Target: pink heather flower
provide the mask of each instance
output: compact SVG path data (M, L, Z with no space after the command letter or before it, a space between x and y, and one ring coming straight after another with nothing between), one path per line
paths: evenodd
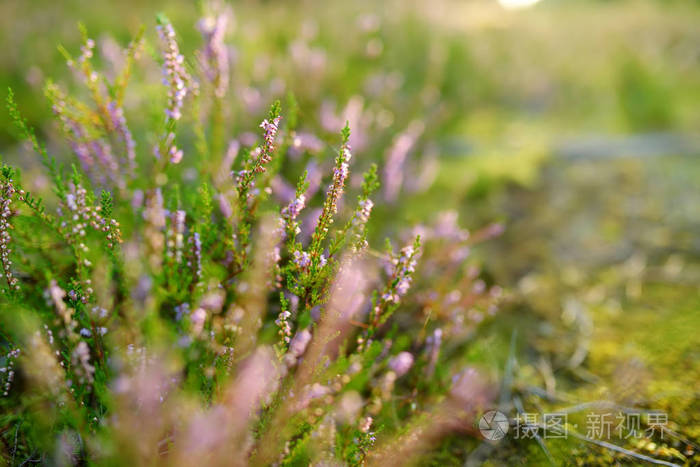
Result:
M282 209L279 221L279 228L282 238L285 238L288 232L293 232L293 235L299 234L301 231L299 223L296 219L301 211L305 206L306 197L303 193L297 198L293 199L286 207Z
M215 95L220 98L224 97L228 88L229 78L229 66L228 51L224 43L226 28L231 16L229 9L214 17L209 17L201 19L197 25L203 37L205 43L200 55L200 60L203 71L208 80L213 84Z
M323 142L318 137L311 133L300 132L295 134L292 140L292 143L289 149L289 154L292 159L298 159L305 151L313 154L319 153L324 147Z
M290 343L288 352L296 358L300 357L305 351L312 337L311 333L307 328L296 333Z
M325 51L318 47L310 47L308 43L302 38L291 43L289 47L289 53L293 61L298 68L305 70L308 74L308 76L322 76L327 60Z
M367 223L371 214L372 209L375 204L369 199L362 199L358 204L358 209L355 217L353 220L353 224L361 226Z
M299 404L298 409L302 409L306 408L310 405L312 401L323 397L331 392L330 388L322 385L318 383L314 383L314 384L306 388L298 403Z
M216 290L210 293L209 293L203 297L201 301L200 306L206 309L215 313L220 311L223 306L225 298L225 294L221 291Z
M186 213L182 210L176 210L171 215L171 227L168 233L169 236L168 241L168 255L174 258L177 263L181 263L183 258L184 237Z
M272 190L272 192L278 202L282 204L288 204L295 196L295 188L285 181L284 178L279 175L275 175L270 181L270 187Z
M203 308L199 307L193 311L190 317L190 320L192 324L192 330L195 335L199 335L202 331L207 318L207 311Z
M443 333L442 329L438 328L434 330L433 334L426 338L426 351L428 355L428 365L426 368L426 373L428 377L431 377L435 370L441 347L442 343L442 339Z
M282 209L282 216L287 219L292 220L296 219L301 210L305 207L306 196L302 194L297 198L296 198L290 202L288 206Z
M11 227L7 219L12 215L11 206L12 197L15 193L15 190L12 179L0 182L0 261L2 264L3 273L6 279L9 288L19 290L18 280L14 276L10 268L12 263L9 257L11 251L10 246L11 239L10 232Z
M348 163L344 162L338 167L334 168L334 181L339 180L338 185L344 184L349 172L349 168Z
M133 170L135 162L135 142L131 133L127 125L123 110L115 101L110 101L107 107L113 126L123 143L126 151L126 160L129 168Z
M399 257L398 262L399 269L401 274L409 274L414 272L417 261L416 261L415 257L416 251L415 253L414 247L409 245L409 246L403 248Z
M374 203L370 199L366 198L360 200L358 203L358 207L352 219L354 241L352 245L352 250L357 251L362 250L368 246L367 242L364 236L365 234L365 226L370 217Z
M56 281L52 279L49 284L49 287L46 292L46 295L56 309L57 313L67 327L72 323L73 310L66 305L63 299L66 295L65 291L58 286Z
M80 341L72 354L72 361L75 372L79 377L80 383L92 383L95 369L90 363L90 351L88 346L84 341Z
M413 355L411 353L403 351L389 361L388 365L391 370L395 372L397 377L400 377L407 373L413 365L414 359Z
M280 328L278 333L282 338L285 343L289 343L291 338L292 330L291 325L288 319L291 317L291 313L289 311L283 310L275 321L275 324Z
M505 230L503 225L499 223L493 223L488 226L485 231L487 238L495 237L501 235L504 231Z
M345 106L340 112L336 113L336 105L329 101L325 100L321 103L320 112L320 121L321 125L326 131L335 132L342 128L344 123L348 122L353 131L349 141L350 145L359 150L363 150L367 145L368 140L367 133L368 127L370 123L369 113L364 111L365 104L363 96L355 95L350 98Z
M194 232L190 237L188 241L190 244L192 259L188 263L189 267L193 268L196 281L200 279L202 275L202 266L201 262L202 256L202 244L199 232Z
M81 54L78 60L79 63L83 63L93 57L93 50L95 46L94 40L88 38L85 43L80 49L81 50Z
M171 146L169 152L169 156L170 162L174 164L178 164L182 160L183 156L183 151L175 146L173 146L175 145Z
M167 23L157 26L157 30L164 49L163 52L164 63L163 68L163 82L168 88L168 103L166 109L166 117L173 120L179 120L181 116L181 110L184 99L188 92L188 85L191 80L190 76L184 66L184 57L180 54L179 47L175 38L175 33L171 23Z
M257 172L264 172L265 170L264 165L270 162L275 148L274 145L278 130L281 117L278 116L269 121L265 119L261 122L260 126L264 131L264 142L260 152L260 157L257 162L254 170Z
M392 146L387 153L384 171L384 193L385 199L389 202L394 202L398 196L403 182L403 174L405 162L408 156L415 146L420 136L424 130L424 124L419 121L413 121L405 131L397 136Z
M311 258L309 253L298 250L294 251L294 262L299 268L304 269L308 269L311 264Z
M169 131L164 137L160 144L159 144L154 147L154 155L158 160L162 156L161 152L161 148L165 148L167 151L166 155L172 164L178 164L182 159L183 155L183 151L177 148L176 144L174 143L175 139L175 133Z
M14 379L15 373L14 368L15 360L19 357L20 353L20 348L15 349L10 351L5 355L6 366L0 368L0 374L5 374L7 375L3 389L3 396L8 396L10 388ZM50 339L53 340L52 334L50 334ZM49 334L51 331L46 328Z
M401 278L396 287L396 291L399 296L401 296L405 295L408 290L409 289L411 280L410 277L404 277L402 278Z
M61 123L62 130L66 133L71 148L79 160L82 167L96 184L103 185L110 184L124 189L125 185L120 169L119 163L113 154L112 148L108 142L98 136L100 132L95 130L92 125L87 122L75 117L77 109L69 107L65 94L54 84L49 84L46 89L47 94L52 102L52 110ZM110 103L107 107L112 126L117 135L123 142L126 154L125 163L130 167L133 163L135 143L127 127L123 114L120 109Z
M139 189L135 189L134 188L132 197L131 202L132 209L136 210L140 208L143 204L145 196L143 190Z
M124 186L124 182L119 173L119 165L113 155L110 145L101 139L95 139L87 142L89 148L96 157L98 163L102 166L102 170L97 169L92 172L92 177L97 179L101 183L105 184L110 181L120 188Z
M239 141L235 139L233 139L229 142L226 153L222 161L219 172L216 177L217 186L223 184L228 178L230 170L236 159L240 150L241 145Z
M249 147L255 145L257 141L258 136L255 133L251 132L244 132L238 135L238 141L240 141L240 144L246 147Z
M94 160L85 142L87 139L87 133L81 124L71 117L69 112L65 94L54 84L50 83L46 89L48 94L52 101L52 111L59 119L65 132L72 135L70 139L69 144L79 160L83 169L87 171L92 168L94 164Z
M175 319L176 321L180 321L183 317L189 315L190 311L190 307L189 303L183 303L174 307L175 315Z
M231 205L227 198L223 193L218 196L218 201L219 209L222 214L225 218L230 218L233 213Z
M363 433L367 433L370 429L373 422L373 418L370 416L368 416L361 420L361 422L358 428Z
M317 228L322 227L320 232L314 232L314 236L318 239L325 238L329 227L333 220L332 216L338 212L338 202L343 193L349 170L348 161L352 158L349 145L345 144L341 149L336 161L336 165L333 170L333 176L332 183L329 185L322 213L319 217L319 222Z
M386 291L388 292L383 293L381 297L383 301L390 303L392 302L397 303L398 303L399 299L398 295L390 292L391 291Z
M469 231L460 228L458 224L458 212L452 210L439 213L437 221L432 233L438 238L451 239L458 242L466 241L469 237Z

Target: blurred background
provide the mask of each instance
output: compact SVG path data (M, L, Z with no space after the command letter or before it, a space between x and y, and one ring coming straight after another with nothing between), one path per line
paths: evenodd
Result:
M360 164L378 160L385 173L402 172L399 183L385 184L374 227L378 239L449 211L458 214L461 223L472 228L494 221L502 222L506 232L479 252L492 279L509 291L508 303L468 357L486 364L525 387L545 385L547 396L529 402L543 410L573 401L607 400L666 411L678 438L665 445L630 445L635 449L661 456L660 449L685 451L700 441L700 201L700 5L697 1L593 0L505 0L461 1L433 0L429 1L281 2L233 2L234 25L227 38L232 66L231 114L252 116L234 123L232 138L253 130L272 99L295 93L302 123L315 132L333 134L347 118L353 130L353 147ZM69 156L68 148L52 145L58 132L42 87L48 77L69 88L76 84L56 45L75 52L80 45L79 20L97 41L98 57L107 70L119 60L115 50L126 45L142 24L146 26L146 61L153 62L155 14L163 11L173 22L186 56L201 45L196 25L206 7L196 2L160 1L141 2L5 0L0 5L0 88L13 87L20 107L55 154ZM37 164L17 142L6 112L0 112L0 153L6 161L24 166L26 180L40 190L46 181ZM157 66L152 62L133 85L125 111L137 135L141 98L160 85ZM609 453L565 446L557 456L604 462ZM543 455L535 443L523 441L515 452L533 462ZM456 436L441 456L464 455L464 442ZM506 374L507 361L516 359L511 374ZM163 107L153 101L153 114ZM483 451L472 451L476 462ZM509 460L510 451L497 454ZM515 351L508 350L514 335Z

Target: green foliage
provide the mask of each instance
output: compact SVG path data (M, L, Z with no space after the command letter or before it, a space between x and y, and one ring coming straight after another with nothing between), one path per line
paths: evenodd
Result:
M36 153L40 155L42 162L47 169L53 180L54 189L59 197L65 195L65 186L62 177L62 170L54 158L49 156L44 145L40 144L33 129L21 115L19 111L14 96L14 92L9 87L6 101L9 114L21 137L29 142Z
M206 8L195 40L192 4L174 2L156 24L177 26L184 70L190 74L181 119L162 112L167 91L155 77L168 60L157 36L128 18L145 18L152 5L127 1L102 12L98 1L80 6L86 22L58 53L39 54L63 31L66 18L36 2L10 6L9 21L21 20L0 59L9 71L1 80L13 84L0 140L27 140L46 169L49 184L20 144L3 151L23 170L2 164L0 182L13 188L6 219L9 238L0 306L0 390L9 384L8 395L0 399L1 464L231 464L231 447L255 465L384 464L382 454L420 465L462 465L470 455L484 451L473 431L479 409L465 410L481 390L460 395L455 376L466 367L504 378L504 393L521 397L529 410L560 409L563 400L585 400L617 385L616 367L639 355L655 377L649 389L679 425L673 428L689 440L696 439L697 403L689 394L698 375L692 359L695 297L684 284L694 277L693 265L657 289L655 283L678 268L677 262L664 263L666 250L692 257L692 229L641 228L635 219L625 229L610 219L591 228L593 243L570 240L561 225L539 225L543 219L566 219L574 231L579 210L555 211L578 195L541 192L540 168L551 148L581 128L597 132L695 130L698 69L687 56L694 43L697 13L690 5L667 8L623 2L606 5L606 21L600 22L600 6L585 4L510 13L469 5L477 13L423 11L424 6L349 4L328 9L312 3L293 8L272 2L235 5L239 25L225 34L208 34L227 11ZM591 269L587 255L561 268L562 260L596 244L601 250L637 231L652 232L649 277L628 277L636 268ZM496 230L462 230L445 209L459 210L472 226L510 213L515 234L486 253L474 246ZM545 442L554 457L592 464L629 462L629 458L572 441ZM506 440L489 453L493 463L545 463L546 451L536 442ZM676 462L697 462L680 441L646 440L629 448ZM586 335L585 315L563 325L562 307L573 294L592 310L596 333ZM385 204L378 179L391 187L390 156L403 148L399 199ZM226 93L216 93L216 45L236 59ZM641 172L628 167L584 197L591 199L636 179ZM514 287L506 314L491 320L499 294L493 279L506 277ZM61 131L53 132L35 68L53 76L43 88ZM515 365L507 350L513 327L523 331ZM691 195L675 193L672 203L657 206L676 222L679 201ZM402 444L400 436L428 442L424 454ZM403 374L395 358L409 352L414 362ZM425 130L404 148L416 120ZM572 367L570 357L584 348L586 360ZM93 58L92 47L88 29L102 38ZM375 250L376 240L389 234L385 251ZM540 257L540 248L549 243L556 255ZM439 167L430 191L430 160ZM104 30L115 31L116 42L102 41ZM596 38L574 33L596 26ZM556 383L553 397L547 370L551 365ZM28 37L50 17L52 27ZM607 168L592 170L601 179L612 172ZM602 288L613 299L596 303ZM358 295L356 301L341 299L348 290ZM630 51L618 66L620 46ZM639 197L618 204L639 207ZM642 300L632 298L643 282ZM693 186L686 177L676 187Z
M289 115L284 121L280 101L272 102L257 143L244 147L242 159L221 158L214 148L224 146L219 130L229 125L223 114L202 116L197 85L178 68L184 63L166 17L158 16L166 73L183 73L182 78L166 80L169 106L163 119L146 128L130 129L122 106L143 33L139 32L126 49L126 62L114 80L108 80L92 58L95 45L81 24L81 56L74 59L66 49L60 50L85 85L91 104L49 82L44 91L63 130L62 137L74 154L53 158L20 113L11 90L6 103L21 138L29 141L42 160L52 181L51 209L23 189L18 170L3 164L0 173L3 219L0 235L5 243L1 262L8 285L0 300L0 307L26 317L28 325L9 328L2 336L6 397L0 402L21 446L12 448L12 456L25 453L58 462L65 453L75 463L154 462L163 443L182 462L196 458L187 448L202 417L208 430L224 431L223 441L206 454L213 464L228 457L231 445L247 449L252 463L299 465L322 459L338 459L350 465L363 465L375 449L377 429L386 433L387 444L400 424L382 417L411 419L413 412L397 410L392 399L412 388L395 386L396 372L407 373L414 362L394 370L393 354L407 348L419 355L425 341L405 337L395 351L391 346L398 328L387 326L392 314L405 304L408 315L420 312L421 304L408 292L421 246L419 238L399 253L373 258L366 229L380 184L378 166L370 163L358 188L348 186L351 162L349 121L340 132L341 145L333 162L326 165L313 145L289 158L304 123L295 95L288 93ZM271 183L300 172L290 204L276 201ZM309 162L317 161L330 173L327 191L313 194ZM304 225L299 216L307 216L307 206L321 205L315 228ZM190 427L171 440L161 436L175 426ZM183 161L180 152L202 152L202 160ZM347 191L356 191L357 206L343 206ZM225 106L215 93L208 108L215 113ZM440 400L445 392L430 390L420 398ZM388 275L376 274L384 261L394 266ZM72 170L64 176L58 158L69 162ZM211 79L204 69L192 69L203 80ZM362 304L380 309L364 315ZM59 456L52 447L56 441L62 445ZM15 370L23 376L19 385L14 379ZM308 166L299 171L299 158ZM183 174L196 167L195 176ZM76 447L74 439L87 440Z

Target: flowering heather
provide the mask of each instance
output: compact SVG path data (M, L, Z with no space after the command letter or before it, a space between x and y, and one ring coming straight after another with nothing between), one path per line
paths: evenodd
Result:
M271 117L269 121L267 119L263 120L259 127L263 129L264 135L263 134L264 142L259 155L259 159L255 165L255 172L265 172L265 165L270 162L273 153L275 149L275 141L279 128L279 123L282 117L278 115L277 116Z
M463 361L449 359L448 351L466 343L467 333L494 314L501 290L485 281L466 253L457 262L455 253L500 232L494 226L467 236L453 215L439 216L437 223L417 227L406 247L381 253L372 247L376 232L371 218L383 205L374 198L380 184L378 167L360 156L353 163L365 171L355 184L351 175L350 127L346 124L340 135L314 134L312 121L305 128L292 95L285 114L279 101L273 101L266 119L242 113L226 120L228 65L224 32L227 20L224 16L199 23L204 41L197 61L189 62L180 51L172 25L163 18L147 41L161 44L167 99L160 118L135 120L146 127L127 126L127 116L148 108L150 96L129 95L126 79L134 68L140 36L128 47L126 68L111 84L90 61L100 51L86 38L74 66L89 83L90 105L50 84L45 88L66 139L46 149L22 116L10 91L7 101L20 138L28 141L48 173L53 191L42 190L46 203L25 190L21 172L3 164L0 181L0 251L5 282L0 287L0 386L4 425L14 434L13 451L45 463L167 465L363 465L374 462L381 466L392 446L417 458L454 432L470 432L477 413L494 399L488 377L475 369L465 374ZM196 82L210 83L215 91L207 96L195 94ZM152 143L155 134L157 161L143 148ZM205 97L219 102L199 107ZM239 128L232 140L226 129ZM189 72L184 63L200 64ZM334 159L326 148L337 147Z
M0 388L3 396L8 396L15 376L15 372L14 368L16 359L20 356L20 349L12 349L5 356L5 366L0 367Z
M330 227L334 221L334 216L337 212L338 208L338 203L344 191L346 181L349 171L349 162L352 156L350 150L349 142L350 132L349 126L347 124L342 131L342 144L335 161L335 165L333 171L332 181L328 188L322 210L312 237L311 244L311 248L313 256L320 256L321 252L321 244L328 234Z
M163 83L168 89L168 101L165 112L166 118L178 121L182 116L181 111L184 99L188 93L188 85L190 81L190 77L185 68L184 61L184 56L180 53L173 27L170 22L164 22L156 27L163 49Z
M226 94L229 82L229 59L227 47L224 42L227 27L231 20L231 12L227 10L217 15L203 18L199 21L198 26L204 40L204 44L200 56L200 60L203 73L214 88L214 92L217 98L223 98Z
M0 183L0 260L2 263L3 274L10 292L19 289L18 281L13 275L11 268L12 263L9 256L12 251L11 246L10 226L9 219L12 214L11 206L12 198L15 193L15 189L11 179L6 175L10 174L3 174L3 179Z
M404 177L404 168L406 160L410 153L414 148L420 136L424 130L424 123L419 121L413 121L404 132L399 134L395 139L392 146L386 154L386 161L384 171L384 196L387 201L391 203L396 201L402 186Z
M304 194L302 194L292 200L289 205L282 210L282 216L292 220L296 219L301 210L305 207L305 203L306 199Z
M108 110L112 121L112 125L122 141L123 142L126 154L126 158L125 165L131 170L135 169L134 168L136 153L135 154L136 145L135 141L127 125L123 110L117 103L116 101L111 101L108 105Z

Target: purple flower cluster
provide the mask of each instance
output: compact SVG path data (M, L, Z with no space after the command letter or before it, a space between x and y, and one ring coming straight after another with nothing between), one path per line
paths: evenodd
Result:
M412 354L408 352L403 351L391 359L388 364L389 368L395 373L397 377L401 377L409 371L412 366L414 362L414 358Z
M425 350L428 356L428 365L425 370L428 377L432 376L435 370L438 360L443 338L443 332L441 328L436 328L432 334L426 338L426 348Z
M65 197L64 204L70 214L67 220L62 221L61 226L63 228L70 226L69 236L74 240L78 240L86 235L86 228L90 227L97 231L104 233L108 243L108 247L113 247L115 243L121 243L121 233L119 223L114 219L108 219L101 215L101 206L91 206L87 204L87 190L80 185L76 185ZM81 247L82 250L87 251L85 247Z
M9 223L9 218L12 214L11 205L12 197L15 193L15 188L11 179L0 181L0 260L5 278L10 289L19 290L18 280L14 276L10 268L12 262L9 257L11 250L10 246L11 238L9 231L11 227Z
M201 262L202 258L202 245L201 238L199 232L193 232L188 241L190 245L191 251L191 258L187 265L193 269L196 281L200 279L202 275L202 266Z
M370 217L374 203L368 198L363 198L358 203L358 208L355 213L352 220L353 234L354 240L352 246L353 251L355 252L364 250L368 245L365 236L365 227Z
M59 226L66 241L72 244L78 263L79 270L93 266L87 255L89 249L85 242L88 227L103 234L108 248L113 248L115 244L122 243L120 225L115 219L106 218L101 214L102 207L87 205L87 190L79 184L71 186L70 192L66 193L61 205L58 209L59 216L63 217ZM80 296L76 295L76 299L80 299L83 303L87 303L93 292L90 278L85 278L83 292Z
M81 54L78 60L79 63L83 63L92 58L95 45L94 40L88 38L85 43L81 46L80 51L81 49Z
M191 310L190 309L190 304L186 302L181 304L174 307L175 316L175 320L177 321L181 321L183 317L188 316L189 316Z
M318 153L324 148L323 142L315 135L312 133L301 132L293 134L292 143L289 149L290 157L296 160L305 152Z
M311 264L311 256L306 252L297 249L294 253L294 263L301 269L305 270L309 268Z
M73 334L77 323L73 318L74 310L66 305L64 298L66 297L66 293L57 283L55 279L53 279L49 282L49 286L45 292L45 296L48 303L54 307L58 316L61 320L64 326L66 331L69 335ZM49 341L53 340L52 334L49 334Z
M157 26L157 30L162 44L164 48L163 55L164 59L163 72L163 82L168 88L168 103L165 111L167 118L178 121L181 117L181 110L184 99L188 92L188 84L191 80L189 75L184 66L184 58L179 49L175 36L174 30L170 22Z
M112 147L101 136L104 132L103 127L95 127L90 120L76 116L76 109L69 105L67 96L54 84L49 84L46 89L47 94L52 102L52 110L55 116L59 119L62 129L69 139L69 144L80 162L81 166L90 176L93 181L101 185L111 184L123 189L125 185L119 164L112 153ZM109 114L110 123L123 141L126 150L128 166L133 167L135 142L128 128L122 111L114 102L110 102L106 110Z
M171 223L167 233L167 256L172 260L179 264L182 263L183 255L185 224L186 213L182 210L176 210L171 214L170 219Z
M330 226L333 222L333 215L337 213L338 207L338 202L343 193L346 181L349 171L349 167L348 163L352 157L349 145L346 141L343 145L336 160L336 164L334 168L332 182L329 186L324 204L323 209L319 217L316 229L313 235L312 241L315 247L319 246L321 241L327 234Z
M398 303L401 296L405 295L410 287L412 279L412 275L415 270L416 260L416 252L414 247L410 245L403 248L398 256L392 260L394 268L392 285L387 288L382 295L382 300L386 302Z
M296 219L301 210L305 207L305 203L306 199L304 194L302 194L290 202L288 206L282 209L281 213L284 218L292 219Z
M215 96L222 99L225 96L229 81L229 63L228 52L224 42L227 24L230 18L229 10L214 17L209 17L201 19L197 25L204 40L204 44L203 49L200 55L200 60L203 71L208 80L213 84Z
M282 209L281 214L280 223L281 233L284 238L288 232L295 235L301 232L298 221L296 219L305 206L306 198L304 194L301 194L292 200L286 207Z
M90 350L85 341L80 341L74 350L72 356L72 364L76 374L78 375L81 383L92 383L95 370L94 366L90 364Z
M304 354L312 336L311 332L307 328L297 332L289 342L288 349L283 357L283 361L287 369L291 368L296 365L299 358Z
M129 169L133 171L135 164L135 141L127 125L123 110L117 103L117 102L113 100L109 102L107 107L114 129L121 139L126 151L126 163Z
M370 199L364 199L359 201L358 205L358 209L354 218L353 219L353 224L359 227L364 226L368 221L372 211L374 204Z
M351 160L352 156L349 145L346 145L342 148L341 155L338 165L334 168L333 177L333 182L330 188L331 190L336 189L338 195L334 197L335 201L333 204L333 213L337 213L337 200L342 194L347 177L349 173L349 161Z
M150 265L152 269L159 270L161 265L161 255L164 245L164 236L162 231L166 223L166 214L163 205L163 198L161 189L155 189L147 195L143 215L146 222L145 227L145 235Z
M282 338L284 342L288 344L291 340L292 330L289 320L291 316L290 312L286 310L282 310L275 321L275 324L280 328L278 333Z
M408 156L415 147L418 140L424 130L425 124L419 121L413 121L405 131L397 136L391 148L387 153L384 171L384 193L385 199L389 202L395 202L403 184L404 169L404 165Z
M162 155L161 152L161 148L167 148L167 156L170 162L174 164L178 164L182 160L183 156L183 151L177 147L174 142L175 138L175 133L171 132L168 132L160 145L156 145L154 149L154 154L156 159L160 159Z
M260 156L255 165L255 172L265 172L265 165L270 162L273 153L275 148L275 141L279 128L279 123L282 117L278 116L270 120L264 119L259 126L264 130L264 142L260 152Z
M15 373L14 367L15 361L20 355L20 350L21 349L17 348L12 350L5 356L6 366L0 368L0 375L6 375L2 388L3 392L3 396L8 396L10 388L14 379Z

